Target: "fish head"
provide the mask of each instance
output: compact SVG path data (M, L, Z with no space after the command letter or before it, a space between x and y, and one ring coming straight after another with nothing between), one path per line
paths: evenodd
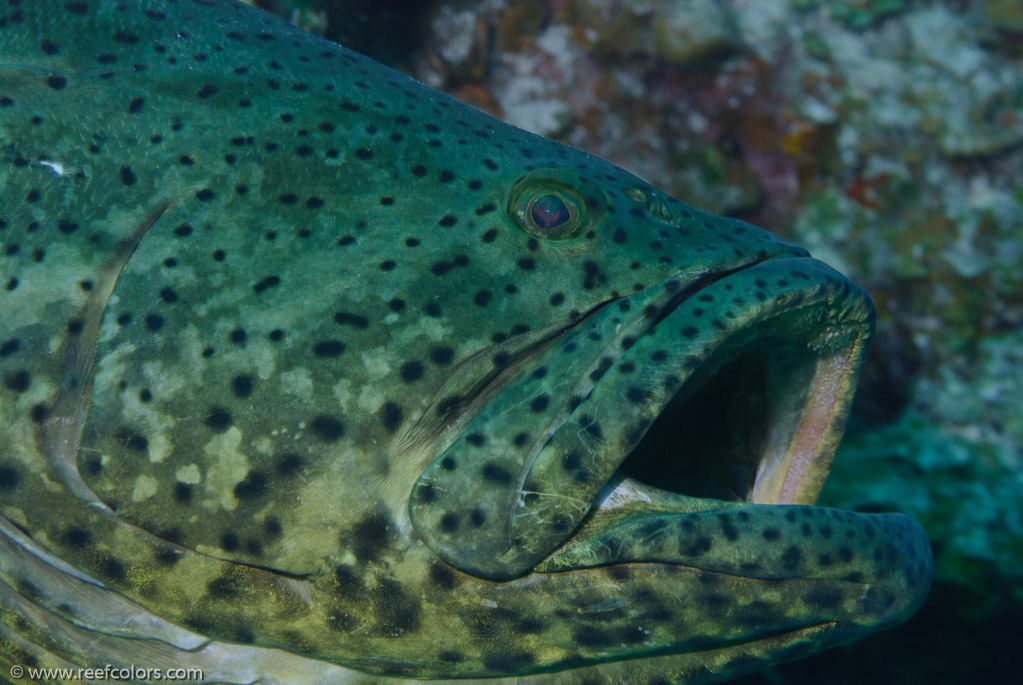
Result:
M4 262L18 272L3 291L0 567L12 618L0 618L25 643L77 663L162 663L164 644L205 663L224 682L273 680L271 664L290 663L284 683L319 676L325 666L381 676L435 679L520 677L707 682L804 654L900 622L923 602L932 570L922 529L904 516L855 514L813 507L840 436L875 324L871 299L847 278L766 230L690 207L613 164L507 125L394 72L235 2L44 4L19 9L18 32L0 34L5 58L3 145L14 164L2 175Z

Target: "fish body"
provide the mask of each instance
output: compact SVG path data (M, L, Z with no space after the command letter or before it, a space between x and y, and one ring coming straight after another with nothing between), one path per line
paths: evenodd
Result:
M694 209L608 162L510 126L351 52L232 0L119 2L47 0L6 5L0 24L0 651L8 666L196 665L210 682L338 682L366 677L416 679L509 678L540 682L710 682L799 656L898 623L923 602L931 575L930 551L921 527L902 515L863 515L815 507L873 331L873 306L864 291L799 248L759 228Z

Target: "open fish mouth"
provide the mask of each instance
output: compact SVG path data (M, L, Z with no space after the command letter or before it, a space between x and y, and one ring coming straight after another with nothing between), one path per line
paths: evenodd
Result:
M868 581L898 561L908 580L927 575L929 552L921 529L903 516L877 521L871 517L810 507L821 489L842 431L874 327L874 305L861 289L825 264L800 254L778 254L695 277L682 275L600 306L549 343L471 421L452 444L424 471L412 490L409 510L418 533L436 553L458 569L483 577L507 580L531 571L561 571L620 563L660 562L758 578L829 578ZM711 545L722 533L731 545ZM878 557L872 573L863 557ZM849 547L853 539L862 541L862 550Z

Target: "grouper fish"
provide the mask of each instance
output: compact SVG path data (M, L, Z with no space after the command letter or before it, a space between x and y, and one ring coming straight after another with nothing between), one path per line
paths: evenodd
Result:
M896 625L918 609L931 584L931 554L921 526L901 514L855 514L813 506L835 451L873 332L875 309L864 291L799 247L744 222L696 210L611 163L510 126L384 67L234 0L3 0L0 17L0 680L35 667L131 668L136 681L156 680L149 668L199 668L202 682L318 683L484 679L521 683L698 683L722 680ZM69 671L41 679L76 681Z

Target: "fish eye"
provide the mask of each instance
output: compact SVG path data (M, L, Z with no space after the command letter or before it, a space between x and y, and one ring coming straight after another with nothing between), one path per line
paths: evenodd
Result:
M570 238L578 234L583 226L591 226L602 216L605 206L602 192L585 177L562 169L549 168L537 170L518 179L509 196L507 210L511 219L528 234L547 240L560 240Z
M548 193L534 198L530 204L529 216L537 227L546 230L556 229L562 226L572 218L568 207L561 197L552 193Z

